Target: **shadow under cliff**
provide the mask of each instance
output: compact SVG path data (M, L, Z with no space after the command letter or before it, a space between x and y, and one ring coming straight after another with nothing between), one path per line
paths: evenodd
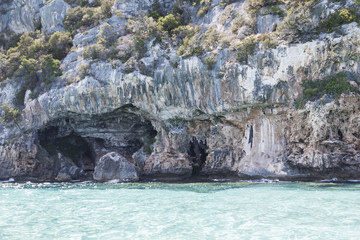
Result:
M96 115L68 113L67 115L61 116L50 122L43 128L37 132L40 145L49 153L54 160L55 164L55 169L59 170L67 164L74 165L80 168L85 172L86 178L92 179L92 174L99 158L110 152L116 152L122 155L130 162L136 165L138 164L133 160L132 155L142 148L152 150L150 146L155 140L157 132L152 125L150 120L140 113L139 110L131 105L127 105L112 112Z

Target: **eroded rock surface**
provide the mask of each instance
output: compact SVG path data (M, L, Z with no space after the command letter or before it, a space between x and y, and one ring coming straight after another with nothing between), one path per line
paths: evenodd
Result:
M40 20L39 15L39 9L45 4L46 0L5 0L0 3L0 20L1 18L0 25L0 32L7 30L13 32L17 34L35 30L35 23Z
M121 180L130 180L134 181L138 180L137 172L134 164L131 163L122 156L114 152L112 152L107 154L100 158L95 168L94 175L94 179L99 181L103 181L116 179Z
M308 80L316 80L342 72L350 73L358 77L360 73L360 28L356 22L341 26L341 33L324 33L314 36L306 36L307 41L290 44L282 41L279 46L268 49L256 49L245 62L237 61L237 53L225 46L198 56L181 57L177 53L177 49L154 39L147 43L147 50L143 57L134 61L131 72L127 65L121 61L90 60L83 57L83 49L97 42L100 25L76 35L73 42L73 49L62 62L62 69L65 73L51 89L34 99L27 98L21 124L24 134L14 127L2 127L0 138L0 178L19 177L36 177L47 179L69 180L94 174L94 179L102 181L113 179L133 180L142 179L174 179L218 177L229 178L244 178L267 177L287 179L311 179L339 177L346 179L360 177L360 113L359 82L355 79L348 79L355 90L336 99L326 95L316 101L308 102L303 109L296 107L295 102L303 96L303 83ZM223 6L217 1L213 1L208 12L202 17L193 17L195 22L203 27L203 33L211 27L228 36L234 23L219 24L230 19L238 19L236 13L241 13L245 22L251 20L246 11L246 1L239 1ZM112 10L120 10L125 17L116 16L103 20L116 30L122 41L121 49L129 49L131 36L125 30L128 19L151 9L152 1L127 1L117 0ZM284 20L281 16L263 13L257 20L258 33L272 32L275 25ZM319 24L324 17L341 8L340 4L321 1L316 5L313 16L314 24ZM10 101L16 87L7 82L0 99ZM249 32L253 34L254 29L246 25L236 31L237 36L233 41L244 39ZM86 76L80 76L79 70L84 65L88 66ZM210 68L204 58L214 55L213 63ZM189 6L188 12L196 16L193 6ZM170 1L160 1L161 6L166 6ZM352 6L348 0L345 6ZM300 27L309 28L313 27L305 25Z
M60 31L64 30L63 26L63 22L67 12L66 12L69 7L70 9L70 5L68 4L63 0L53 0L40 9L40 13L42 30L48 34L50 34L56 31Z

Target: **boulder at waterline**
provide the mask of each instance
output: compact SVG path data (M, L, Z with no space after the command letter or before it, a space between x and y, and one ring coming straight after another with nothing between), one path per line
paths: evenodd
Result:
M95 180L101 181L105 181L115 179L138 181L138 175L134 164L131 163L118 153L114 152L110 152L99 159L99 160L95 168L94 174L93 176Z

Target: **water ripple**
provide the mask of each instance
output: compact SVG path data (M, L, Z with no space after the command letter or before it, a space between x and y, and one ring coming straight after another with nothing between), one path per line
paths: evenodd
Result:
M98 184L89 182L83 183L42 183L36 184L28 182L23 184L17 183L0 183L0 239L198 239L357 239L360 232L360 184L322 183L253 183L246 182L236 183L197 183L179 184L157 183L136 183Z

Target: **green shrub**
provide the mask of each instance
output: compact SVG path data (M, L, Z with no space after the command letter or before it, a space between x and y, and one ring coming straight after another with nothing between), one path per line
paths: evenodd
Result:
M28 59L24 57L22 58L19 66L15 73L15 77L19 77L23 76L25 80L36 81L37 79L37 74L36 76L38 63L35 59L31 58Z
M162 27L165 31L169 32L174 29L180 26L180 22L177 20L173 14L168 14L168 15L164 17L160 17L158 21L158 25Z
M118 36L118 34L114 27L110 25L107 23L103 23L100 27L99 32L97 35L98 40L97 43L86 47L84 51L83 52L83 58L90 58L94 60L98 60L99 59L104 60L117 59L119 58L118 53L119 52L116 47Z
M129 19L126 27L127 31L127 32L132 33L137 36L141 36L142 38L147 40L151 38L155 38L159 39L164 35L163 30L161 26L157 24L152 17L144 16L139 16L139 17L131 19Z
M287 2L286 12L286 16L282 22L278 24L276 31L279 38L286 40L290 42L299 42L305 40L307 40L313 36L316 32L316 27L317 27L314 23L310 21L311 18L316 5L321 0L294 0Z
M100 19L99 13L92 8L87 7L83 7L77 6L78 7L67 9L67 14L64 20L64 28L68 31L73 35L75 35L80 27L89 27L95 25L95 22Z
M280 0L247 0L248 8L255 9L259 9L263 7L269 6L282 4L283 2Z
M101 44L106 47L110 47L111 46L115 43L118 37L118 35L114 27L107 23L103 23L100 27L99 32L97 35L98 40L97 43Z
M100 44L93 44L86 47L82 54L84 56L82 57L86 59L90 58L94 60L102 59L106 59L105 54L105 47Z
M199 55L201 54L203 50L201 40L202 35L200 33L199 35L200 28L199 26L195 26L188 25L184 26L181 26L177 28L172 31L173 40L179 44L180 44L179 48L178 49L178 55L185 57L195 55Z
M8 58L6 54L2 51L0 49L0 80L4 80L1 78L5 77L6 74L6 70L8 62Z
M154 11L149 11L148 16L148 17L152 17L153 19L157 21L160 17L162 17L158 12Z
M237 59L239 62L244 63L248 62L248 58L249 56L254 54L256 47L257 42L256 41L253 37L249 37L245 39L244 39L237 49Z
M42 55L39 57L40 69L37 70L41 73L43 77L43 81L47 82L45 83L49 83L52 81L57 77L62 75L62 71L60 69L60 62L58 59L54 59L50 54L48 55Z
M183 0L189 2L190 3L194 6L198 5L198 3L199 5L201 0Z
M161 6L159 2L159 0L154 0L153 4L152 5L152 10L150 11L149 12L148 16L153 18L153 19L157 20L161 17L163 16L163 12Z
M201 8L199 10L197 14L198 17L201 17L208 13L209 9L210 11L211 6L207 5L205 6L204 6Z
M12 32L8 32L7 34L3 33L4 34L0 34L0 49L2 46L5 51L9 49L10 48L15 47L19 41L22 34L16 34ZM10 37L5 37L5 35L12 36L9 38Z
M101 18L110 18L112 16L112 12L111 11L112 7L114 4L114 0L101 0L100 10Z
M235 2L237 2L237 0L220 0L222 1L218 4L221 6L226 6Z
M233 22L233 24L231 28L231 31L234 33L236 33L240 28L246 24L246 22L243 16L239 14L235 17L235 18Z
M64 28L68 31L73 35L75 35L79 29L84 28L88 28L94 26L98 24L100 20L111 17L112 13L111 11L114 1L115 0L103 0L100 2L99 0L100 6L95 7L79 6L67 10L67 14L64 20Z
M264 9L264 11L263 15L270 14L277 15L281 17L283 17L285 14L283 10L277 5L271 5L273 6L269 6Z
M27 81L26 82L32 81L37 82L49 82L61 74L59 60L65 57L71 46L71 39L69 34L56 32L52 36L48 37L39 31L31 32L22 35L16 46L7 50L6 54L1 55L5 62L1 63L4 67L2 70L3 73L2 78L4 79L8 77L17 77Z
M158 41L164 36L163 28L160 24L156 23L152 17L144 16L139 16L139 17L128 20L127 29L128 32L133 34L133 50L136 56L134 56L138 59L142 58L147 52L146 42L154 38ZM163 20L161 17L158 22L167 22L167 20ZM168 19L169 15L164 18ZM123 55L126 56L128 55Z
M204 58L204 62L207 66L208 70L212 70L213 69L216 62L217 61L215 56L212 55Z
M89 73L90 64L89 63L85 63L81 65L77 68L78 74L79 72L79 77L82 79L86 77Z
M0 119L3 124L9 125L14 124L21 130L21 129L18 124L20 122L21 118L21 111L17 109L12 107L5 101L6 102L2 102L1 107L0 105L1 115Z
M178 50L177 54L181 56L185 57L202 54L203 51L201 39L201 35L200 34L197 34L193 35L189 35L185 37L182 44L178 49Z
M184 11L183 5L182 5L179 2L175 3L172 7L171 12L175 17L175 18L179 19L183 19Z
M43 88L42 83L46 83L47 85L61 75L62 73L60 69L60 61L56 59L55 60L51 54L41 54L37 59L31 58L27 58L24 56L20 57L19 64L16 69L12 76L18 78L21 83L21 87L15 97L15 101L14 103L18 106L22 106L24 102L24 98L26 90L30 90L34 92L39 92L39 88Z
M295 106L299 108L303 108L307 101L314 101L319 99L326 94L330 97L337 99L344 93L348 93L352 91L359 91L349 83L348 76L349 73L341 72L334 75L326 77L322 80L310 81L306 81L302 84L303 90L303 97L295 102ZM350 78L354 78L353 74Z
M137 53L137 58L140 59L145 56L146 52L147 52L147 48L145 42L145 41L142 37L138 36L135 36L135 47L134 49Z
M231 21L238 15L240 14L236 14L235 8L234 8L230 6L231 7L226 7L222 13L219 21L221 23L219 24L225 25L230 21Z
M72 38L69 32L59 32L57 31L50 36L49 43L52 50L52 54L54 58L59 59L63 59L70 50L72 46Z
M71 5L79 5L83 7L88 5L88 0L66 0L64 1ZM48 0L48 2L52 1L53 0Z
M205 33L204 33L202 41L202 46L205 51L210 51L216 48L219 43L219 41L221 37L216 28L212 27L209 27Z
M186 26L180 26L172 30L171 34L174 41L174 42L179 43L181 44L183 41L185 37L191 37L193 36L200 31L200 27L198 26L184 25Z
M247 3L247 9L251 14L255 14L261 9L259 8L272 6L274 5L278 5L284 3L280 0L248 0Z
M260 41L263 45L263 47L265 50L270 49L276 48L279 44L276 40L275 36L268 34L262 34L259 39Z
M178 49L178 55L185 57L202 54L205 51L210 51L216 48L219 44L220 38L221 40L221 35L217 32L216 28L210 27L207 30L204 34L199 34L200 27L185 27L181 30L187 30L182 33L182 36L186 34L183 33L189 33L183 39L182 43Z
M318 28L319 32L328 32L328 33L332 32L339 26L350 23L356 21L356 22L360 22L360 16L355 9L341 9L340 11L330 15L327 19L323 20Z

